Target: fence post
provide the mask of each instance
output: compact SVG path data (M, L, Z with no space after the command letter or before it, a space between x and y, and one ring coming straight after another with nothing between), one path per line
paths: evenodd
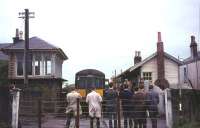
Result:
M165 103L166 117L166 122L167 128L172 128L173 122L172 117L173 119L172 108L172 98L170 89L166 89L165 92Z
M20 89L13 89L15 90L11 90L13 91L12 94L13 95L12 98L13 98L12 101L12 128L18 128L18 124L19 112L18 114L19 109L19 105L20 93Z
M41 99L39 97L38 102L38 128L41 128L42 123L41 118L42 120L42 105L41 107L42 103L41 105Z
M79 104L80 100L81 99L77 98L77 110L76 121L75 119L76 123L75 121L76 125L76 128L79 128L79 119L80 115L79 106L80 108Z
M118 124L118 128L121 128L121 112L120 109L121 111L120 106L120 101L119 94L118 92L117 101L117 116Z

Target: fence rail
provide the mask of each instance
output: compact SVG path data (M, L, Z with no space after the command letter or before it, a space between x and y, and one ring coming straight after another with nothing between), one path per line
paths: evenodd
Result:
M67 102L63 99L43 99L37 98L39 99L22 99L20 102L20 107L19 114L22 125L27 125L29 124L37 126L39 128L47 127L45 123L52 119L62 120L62 127L64 128L66 121L66 113ZM101 127L104 128L109 127L109 120L111 117L110 115L114 116L113 117L113 123L115 119L118 122L116 123L118 128L123 128L130 125L134 125L135 121L143 119L146 124L146 118L150 118L148 114L156 111L148 110L149 105L145 104L150 101L146 100L144 101L145 105L134 105L135 100L131 105L132 100L130 99L122 99L116 98L116 100L115 104L107 104L113 101L105 100L102 101L101 107L102 111L101 112L101 119L100 117ZM78 108L77 110L77 115L74 119L74 124L72 120L72 123L77 127L75 128L89 127L89 121L90 119L88 109L88 105L85 101L85 99L77 99L77 108L81 107L82 111L81 113ZM158 116L156 117L151 117L151 119L159 119L160 117ZM129 102L129 104L123 104L121 103L124 101ZM109 110L110 106L116 108L113 110ZM135 117L136 113L141 115L139 117ZM128 120L128 123L124 123L124 120ZM144 108L142 109L135 109L133 108ZM56 124L56 120L54 120L55 122ZM58 125L57 128L59 128ZM79 105L80 102L80 107Z

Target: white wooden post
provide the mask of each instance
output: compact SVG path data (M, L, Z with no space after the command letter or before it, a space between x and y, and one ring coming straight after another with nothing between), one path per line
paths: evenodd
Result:
M14 89L12 93L13 97L12 95L13 98L12 103L12 128L18 128L18 118L19 114L18 116L19 104L20 94L20 90L18 89Z
M167 128L172 128L173 122L172 117L173 119L172 114L172 104L171 97L172 99L170 89L166 89L165 92L165 103L166 117L166 122Z

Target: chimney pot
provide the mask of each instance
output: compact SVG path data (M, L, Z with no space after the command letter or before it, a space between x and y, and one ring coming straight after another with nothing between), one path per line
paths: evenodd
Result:
M20 31L19 34L20 36L19 37L21 41L23 38L23 31Z
M139 50L138 53L139 58L141 53Z
M191 36L191 42L195 42L195 36Z
M191 38L190 48L191 52L191 57L194 58L198 57L198 55L197 44L195 40L195 36L192 35Z
M140 62L141 62L142 59L140 55L140 51L135 51L134 64L134 65Z
M135 58L137 55L137 51L135 51Z
M19 29L17 27L16 32L16 37L19 37Z
M162 42L161 36L161 32L158 32L158 42Z
M13 37L13 43L17 43L21 41L23 41L22 34L23 36L23 32L21 30L20 33L18 27L16 30L15 37Z

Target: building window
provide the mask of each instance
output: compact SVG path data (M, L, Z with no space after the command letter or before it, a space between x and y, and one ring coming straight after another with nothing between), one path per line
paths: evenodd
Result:
M16 53L17 65L17 74L18 76L22 76L23 74L23 53L18 53L17 55Z
M36 55L35 58L35 63L34 61L35 65L35 75L41 75L42 63L41 55Z
M50 55L36 54L34 57L34 61L33 59L33 55L31 54L30 53L27 57L27 74L30 75L51 75L52 71L52 64L51 57ZM24 72L24 57L23 53L17 53L16 56L17 61L16 62L16 67L17 67L16 71L17 76L23 76Z
M18 76L22 76L24 73L23 74L24 70L23 71L24 67L24 54L22 53L18 53L16 54L17 62L17 74ZM27 57L27 73L28 75L32 75L32 54L29 54Z
M185 66L184 69L184 83L187 83L187 70Z
M51 75L51 64L52 66L51 61L51 57L50 56L46 56L45 59L45 75Z
M143 72L143 79L146 80L152 80L152 72Z

